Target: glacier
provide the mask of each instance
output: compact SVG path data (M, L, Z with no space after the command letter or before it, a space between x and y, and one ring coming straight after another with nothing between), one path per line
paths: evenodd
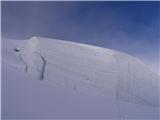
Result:
M98 118L129 119L133 118L137 119L153 119L159 119L159 76L153 72L142 62L138 59L125 53L105 48L78 43L39 37L32 37L31 39L25 40L12 40L2 39L2 103L5 102L2 106L2 117L7 118L23 118L24 116L27 118L48 118ZM69 105L63 103L67 98ZM58 96L56 100L54 102L55 96ZM21 107L17 106L21 103ZM11 99L15 99L12 102ZM44 110L39 110L40 108Z

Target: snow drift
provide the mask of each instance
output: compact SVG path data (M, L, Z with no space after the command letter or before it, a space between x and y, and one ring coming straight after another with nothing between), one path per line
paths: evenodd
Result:
M43 38L39 37L34 37L30 39L22 41L14 40L2 40L2 63L10 68L14 68L14 71L23 71L23 74L30 79L36 80L40 80L42 83L47 81L50 84L64 88L71 89L78 92L76 93L85 93L103 97L109 102L113 100L113 101L117 101L119 107L122 102L126 102L136 105L148 106L150 110L152 109L156 110L159 105L159 98L158 100L159 92L159 76L151 71L146 65L136 58L121 52L116 51L104 48L77 43L71 42L67 42L59 40ZM124 110L120 109L122 110L117 110L121 119L122 116L120 111ZM8 70L5 74L9 74ZM5 79L9 79L6 75ZM2 72L5 71L2 67ZM2 77L3 79L4 74L3 72Z

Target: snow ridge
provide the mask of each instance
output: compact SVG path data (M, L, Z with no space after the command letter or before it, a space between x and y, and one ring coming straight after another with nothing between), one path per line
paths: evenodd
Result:
M108 98L112 97L118 101L125 101L142 105L153 106L159 106L158 95L158 76L152 72L140 61L135 58L124 53L108 49L87 45L79 44L77 43L60 41L37 37L34 37L29 40L24 41L23 43L17 44L17 46L13 48L15 52L19 54L19 58L24 64L26 72L40 80L47 80L51 81L56 84L67 86L75 90L80 91L88 92L97 93L103 96L108 95Z

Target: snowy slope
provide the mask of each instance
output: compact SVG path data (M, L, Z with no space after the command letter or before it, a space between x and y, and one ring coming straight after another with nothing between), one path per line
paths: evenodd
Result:
M82 44L38 37L34 37L28 40L2 40L2 104L2 117L5 118L59 118L111 118L115 119L140 118L138 119L147 118L151 119L154 118L158 118L158 109L159 103L158 99L159 93L158 94L159 79L157 75L151 71L140 61L136 58L120 52L108 49Z

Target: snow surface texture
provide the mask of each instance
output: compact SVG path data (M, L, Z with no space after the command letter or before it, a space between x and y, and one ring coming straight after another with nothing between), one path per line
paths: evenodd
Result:
M2 43L2 117L5 118L45 118L101 118L124 119L134 118L145 119L145 118L152 119L158 119L159 98L159 76L151 71L140 61L136 58L120 52L108 49L78 43L68 42L59 40L36 37L34 37L28 40L3 40ZM67 105L62 102L68 101Z

